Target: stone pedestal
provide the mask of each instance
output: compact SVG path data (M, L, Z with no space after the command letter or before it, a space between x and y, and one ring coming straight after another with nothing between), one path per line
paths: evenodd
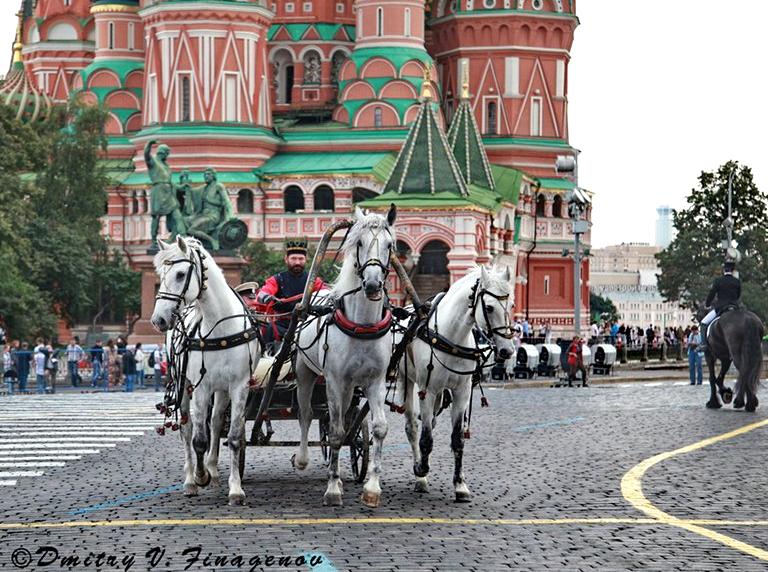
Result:
M155 272L152 255L146 254L133 257L134 269L139 270L142 276L141 283L141 317L137 322L131 335L128 340L129 344L138 343L161 343L165 341L164 336L156 331L150 321L154 310L155 300L159 286L159 277ZM216 263L222 270L229 284L233 287L241 283L241 275L245 262L241 257L228 254L223 256L215 255L214 259Z

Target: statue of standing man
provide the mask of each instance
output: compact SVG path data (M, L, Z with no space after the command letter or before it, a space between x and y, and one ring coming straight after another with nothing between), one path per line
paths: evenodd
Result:
M152 186L150 203L152 248L157 248L157 237L160 217L166 216L166 225L173 236L186 234L186 225L181 214L180 207L172 182L172 173L167 161L171 148L163 144L158 146L155 156L151 154L152 148L157 142L151 139L144 148L144 156Z

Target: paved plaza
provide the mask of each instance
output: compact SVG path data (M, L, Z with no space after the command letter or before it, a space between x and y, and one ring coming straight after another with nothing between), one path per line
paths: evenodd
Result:
M322 507L325 475L319 450L313 450L311 467L301 475L290 466L291 448L249 448L244 486L246 507L228 507L226 486L203 490L198 498L185 498L180 491L182 459L179 435L158 436L152 428L160 419L153 406L159 394L80 394L10 397L0 401L0 568L42 569L41 563L54 562L45 569L253 570L276 568L295 570L764 570L768 564L768 490L765 477L766 408L753 415L729 409L705 410L708 388L668 383L593 386L587 389L486 389L491 408L476 408L465 456L465 473L474 497L472 504L454 504L447 416L439 418L429 494L414 493L410 457L401 416L392 413L385 451L382 506L374 511L359 504L361 485L346 481L344 508ZM296 438L296 422L277 422L277 438ZM222 477L228 474L228 454L221 455ZM341 468L349 467L345 452Z

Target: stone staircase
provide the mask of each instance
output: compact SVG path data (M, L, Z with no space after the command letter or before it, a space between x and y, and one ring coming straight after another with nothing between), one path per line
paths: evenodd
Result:
M413 285L422 300L424 300L442 291L450 285L450 279L449 275L417 274L412 278Z

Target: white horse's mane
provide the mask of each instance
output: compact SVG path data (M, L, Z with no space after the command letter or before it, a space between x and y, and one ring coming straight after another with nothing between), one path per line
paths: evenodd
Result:
M358 242L365 231L382 229L388 227L387 218L381 215L373 213L359 217L350 229L342 249L345 258L338 276L331 286L331 296L335 296L343 294L358 287L358 278L355 266L356 258L356 251ZM390 228L390 232L393 240L395 239L394 228ZM387 261L381 261L386 264Z

